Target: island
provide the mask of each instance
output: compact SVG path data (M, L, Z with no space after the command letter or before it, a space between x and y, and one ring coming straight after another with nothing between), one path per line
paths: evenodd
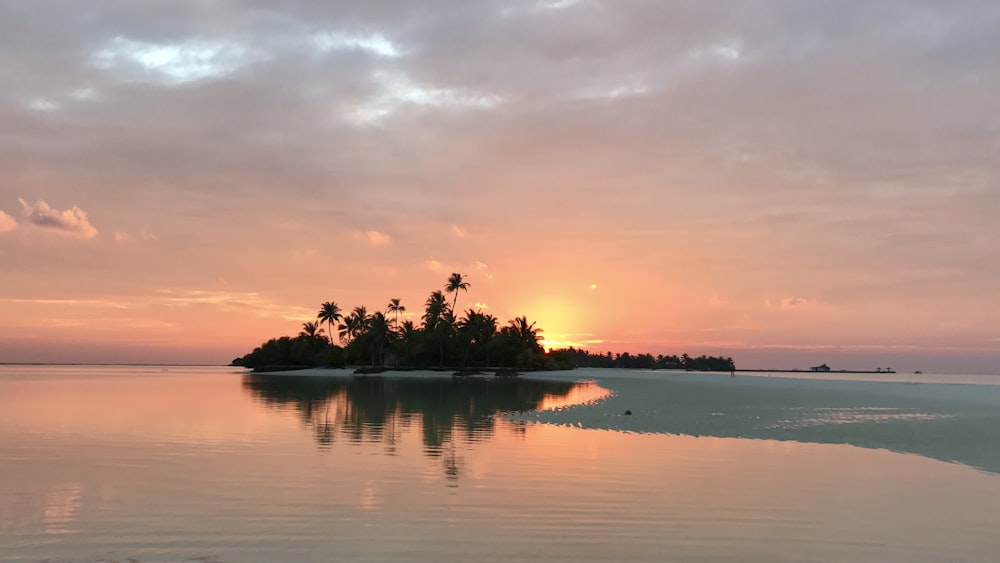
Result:
M540 342L543 330L524 316L515 317L502 326L494 315L470 308L460 316L456 315L459 293L468 291L471 285L463 274L452 273L442 290L433 290L425 302L420 324L399 318L408 310L399 298L391 298L384 310L372 313L364 306L357 306L349 314L334 301L321 303L315 321L305 322L297 337L285 336L269 340L245 355L232 361L232 365L249 368L257 372L291 370L318 367L366 366L358 369L369 373L387 370L428 369L453 371L460 376L491 371L498 375L516 375L519 371L564 370L579 367L617 367L631 369L673 369L703 371L734 371L735 364L732 358L708 356L632 354L593 354L586 350L569 348L545 351Z

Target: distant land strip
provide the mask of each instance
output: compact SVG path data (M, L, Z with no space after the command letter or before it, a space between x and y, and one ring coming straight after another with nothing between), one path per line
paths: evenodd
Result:
M894 370L889 369L881 370L836 370L822 371L807 369L737 369L736 372L754 372L758 373L762 372L781 373L810 373L821 374L836 373L859 374L893 374L898 373Z

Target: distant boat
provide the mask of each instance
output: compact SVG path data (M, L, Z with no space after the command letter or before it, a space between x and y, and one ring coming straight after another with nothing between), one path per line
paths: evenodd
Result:
M923 372L919 370L917 370L913 373L916 374L922 374Z
M813 372L830 372L831 368L827 365L824 363L819 366L814 366L809 369Z

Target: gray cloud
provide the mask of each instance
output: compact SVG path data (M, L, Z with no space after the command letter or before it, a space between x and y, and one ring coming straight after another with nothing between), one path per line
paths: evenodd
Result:
M879 183L949 193L996 181L992 157L998 148L997 39L987 32L999 11L989 2L964 2L961 9L932 2L889 2L849 8L820 2L585 2L526 2L524 10L497 3L365 3L366 7L287 2L280 10L264 3L238 10L181 1L174 12L123 2L61 7L55 20L44 3L4 7L5 86L21 101L17 130L2 136L13 166L42 166L57 160L88 185L110 167L124 183L152 175L176 191L237 170L266 190L278 182L311 197L318 191L352 200L364 185L369 199L396 198L398 190L427 189L447 197L469 189L451 183L451 154L508 186L555 172L598 178L596 201L612 185L666 184L680 206L699 205L686 193L690 178L725 187L712 195L738 198L740 207L768 208L781 193L808 206L869 199ZM769 193L743 198L738 184L753 176L770 185ZM413 166L418 162L436 176L423 183ZM250 190L249 183L233 177L233 189ZM34 40L51 38L43 55ZM99 159L115 166L87 166ZM73 97L85 90L91 99Z

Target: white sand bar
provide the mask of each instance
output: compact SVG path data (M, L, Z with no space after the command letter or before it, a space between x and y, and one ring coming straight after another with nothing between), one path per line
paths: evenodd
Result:
M580 369L571 371L526 374L521 377L591 380L612 391L611 396L601 401L554 410L513 415L514 419L579 427L642 433L656 433L846 444L921 455L940 460L957 462L1000 474L1000 445L995 437L1000 426L1000 385L958 384L819 379L808 373L798 378L679 372L606 369Z

